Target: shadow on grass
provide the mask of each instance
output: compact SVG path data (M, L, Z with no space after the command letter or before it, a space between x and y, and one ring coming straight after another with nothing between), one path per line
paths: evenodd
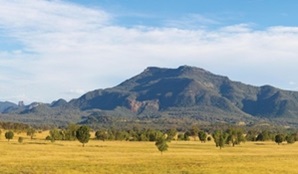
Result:
M50 145L61 146L65 146L63 144L55 143L40 142L24 142L22 143L14 143L16 144L20 144L21 146L21 144L25 145L27 144L30 145L28 144L33 145Z

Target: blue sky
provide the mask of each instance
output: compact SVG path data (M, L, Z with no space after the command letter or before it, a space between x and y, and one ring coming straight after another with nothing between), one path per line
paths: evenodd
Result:
M177 0L170 1L166 0L155 1L149 0L109 0L87 1L89 2L79 0L69 1L92 7L99 6L109 12L116 15L118 24L126 26L140 25L159 26L164 26L167 20L175 20L185 18L193 14L198 14L210 20L217 21L210 26L210 28L241 23L248 23L255 24L255 28L264 28L270 26L283 25L292 26L296 26L297 23L294 17L298 14L296 7L298 2L294 0L281 1L279 0L225 0L187 0L183 1Z
M171 1L161 0L157 1L147 0L91 0L87 1L77 0L10 0L0 0L0 101L11 101L16 102L22 100L27 104L34 101L49 102L62 98L69 100L94 89L112 87L141 72L148 66L155 66L173 68L183 65L197 66L218 74L227 76L231 79L258 86L269 84L283 89L298 90L298 70L296 66L298 62L298 35L297 12L298 1L294 0L281 1L277 0L197 0Z

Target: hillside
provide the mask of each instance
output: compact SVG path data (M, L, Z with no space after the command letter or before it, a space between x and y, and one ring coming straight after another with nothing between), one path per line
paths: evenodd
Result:
M209 72L199 68L187 66L183 66L174 69L151 67L148 68L140 74L127 80L115 87L103 90L96 90L88 93L77 99L72 100L70 104L83 110L97 109L104 110L115 110L120 107L126 109L138 118L147 118L147 119L160 117L169 118L190 118L207 122L237 122L241 121L248 122L263 119L286 123L298 122L297 118L298 112L298 93L296 92L282 90L269 86L256 87L233 81L226 77L213 74Z
M227 77L213 74L205 70L199 68L187 66L182 66L176 69L149 67L139 74L114 87L106 89L100 89L89 92L78 98L67 102L61 99L50 104L44 104L33 107L15 108L6 111L6 117L11 114L18 115L26 114L35 117L42 115L48 119L60 119L64 121L85 123L95 126L105 126L113 124L124 126L130 125L135 123L140 124L159 126L179 126L188 125L198 121L202 123L213 123L217 122L232 123L244 122L247 124L254 123L265 120L284 125L298 126L298 92L282 90L271 86L264 86L258 87L237 82L231 80ZM72 119L71 115L75 115Z

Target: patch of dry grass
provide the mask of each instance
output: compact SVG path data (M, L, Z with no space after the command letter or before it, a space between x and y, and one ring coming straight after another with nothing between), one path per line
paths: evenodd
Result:
M9 142L2 136L0 140L0 152L1 156L0 165L0 169L1 173L25 173L29 174L34 173L56 174L79 173L123 173L127 174L140 173L148 174L157 173L181 174L194 173L228 173L233 174L244 173L298 173L296 167L298 164L298 144L288 145L278 145L272 142L258 143L248 142L236 147L226 147L221 150L215 147L213 142L203 143L191 141L189 142L178 142L174 141L169 144L169 149L161 155L155 146L153 142L119 142L115 141L111 142L107 141L105 142L92 140L83 148L79 142L57 141L54 143L46 142L44 139L48 133L36 134L35 140L30 140L30 138L24 134L15 135L15 138ZM18 136L25 137L23 144L17 143Z

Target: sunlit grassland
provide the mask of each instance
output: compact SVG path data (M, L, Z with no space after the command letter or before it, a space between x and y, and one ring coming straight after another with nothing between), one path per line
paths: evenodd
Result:
M15 134L14 139L9 142L4 138L3 132L0 141L0 173L65 173L149 173L171 173L175 174L182 173L244 173L298 173L298 144L286 145L288 144L278 145L273 142L248 142L235 147L226 147L221 150L215 147L214 142L201 143L198 141L181 142L183 141L172 141L169 145L169 149L161 155L155 146L153 142L100 141L92 140L84 147L77 141L57 141L53 143L44 140L47 134L48 133L38 133L33 141L24 134ZM25 138L23 144L17 143L18 135Z

